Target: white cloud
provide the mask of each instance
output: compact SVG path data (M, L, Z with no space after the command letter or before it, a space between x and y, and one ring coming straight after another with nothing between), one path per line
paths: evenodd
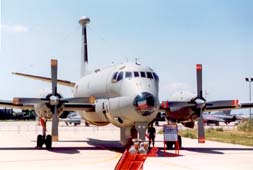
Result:
M21 33L29 32L28 31L28 27L25 26L20 24L16 24L18 25L0 25L1 31L6 32Z

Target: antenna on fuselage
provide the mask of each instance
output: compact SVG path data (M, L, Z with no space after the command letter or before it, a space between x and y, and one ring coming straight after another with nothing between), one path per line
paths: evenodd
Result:
M82 77L86 75L87 73L88 60L88 56L87 39L87 35L86 26L90 21L91 20L87 17L84 16L80 18L79 23L82 27L82 35L81 52L81 72L80 76Z

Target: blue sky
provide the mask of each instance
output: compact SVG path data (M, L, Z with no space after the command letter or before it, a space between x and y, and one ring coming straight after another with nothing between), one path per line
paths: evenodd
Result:
M0 99L10 99L14 96L36 96L42 88L50 87L49 84L10 75L15 71L46 76L50 75L49 63L51 58L57 58L59 62L59 78L75 81L79 78L79 71L81 32L81 28L78 22L79 18L84 15L90 17L91 21L88 28L88 43L90 69L102 68L109 65L113 62L118 63L132 61L137 57L142 63L153 68L160 75L160 99L166 99L176 91L185 90L195 92L196 87L195 64L202 63L204 68L203 73L204 86L208 100L225 99L238 99L242 101L248 101L248 83L243 79L247 76L253 76L253 70L252 66L253 60L253 1L249 0L172 0L138 0L109 0L105 1L83 0L1 0L1 45L0 62L1 70ZM62 87L61 91L69 95L71 91Z

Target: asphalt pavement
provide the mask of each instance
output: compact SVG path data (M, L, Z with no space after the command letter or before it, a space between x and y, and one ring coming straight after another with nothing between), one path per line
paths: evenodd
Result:
M119 144L120 132L119 128L110 125L102 127L96 127L94 126L86 127L81 124L80 126L66 126L64 122L60 122L59 129L59 142L54 142L52 150L40 149L36 148L36 135L41 133L41 128L36 121L29 121L25 122L0 122L0 169L16 170L20 170L24 169L28 170L32 169L41 170L47 169L62 170L66 169L81 170L87 169L106 170L113 170L125 149ZM183 138L183 147L178 156L173 156L174 150L166 151L170 155L165 157L163 149L163 135L157 134L156 141L156 145L159 149L158 153L158 157L148 157L144 164L144 170L164 169L174 170L172 169L183 170L220 170L227 169L232 170L234 169L253 170L253 147L246 147L241 145L237 145L208 141L204 144L198 144L196 140ZM49 121L48 132L51 131Z

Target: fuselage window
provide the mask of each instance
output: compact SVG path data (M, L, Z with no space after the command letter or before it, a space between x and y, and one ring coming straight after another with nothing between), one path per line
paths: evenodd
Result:
M116 82L117 80L118 72L115 72L112 79L112 82Z
M121 72L118 74L117 81L119 81L123 79L123 72Z
M139 77L139 72L134 72L134 77Z
M151 72L147 72L147 78L152 79L153 79L152 73Z
M140 72L142 78L145 78L146 76L145 72Z
M125 78L132 78L132 72L126 72L125 74Z
M159 80L159 78L157 74L153 72L153 77L154 75L155 80Z

